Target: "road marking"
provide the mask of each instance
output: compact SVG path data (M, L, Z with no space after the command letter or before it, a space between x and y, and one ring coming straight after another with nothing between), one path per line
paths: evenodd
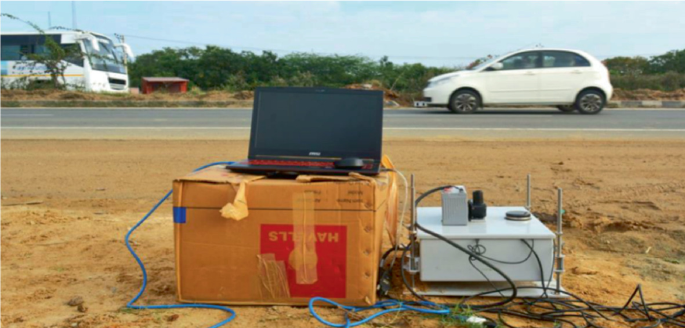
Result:
M410 117L415 118L420 117L424 118L429 117L439 119L450 117L461 119L482 118L493 118L493 115L498 115L498 117L506 116L508 118L548 118L556 116L560 116L564 114L555 114L557 115L549 114L529 114L507 113L491 113L487 115L476 114L467 116L465 115L454 115L439 113L417 113L413 114L385 114L385 117L389 118L402 117Z
M387 127L383 130L388 130L443 131L554 131L577 132L685 132L685 129L665 129L643 128L611 128L607 129L601 128L498 128L494 127L490 128L486 127L482 128L451 128L429 127ZM249 130L251 127L156 127L152 126L144 127L84 127L80 126L74 127L55 126L41 127L24 127L13 126L9 127L2 127L2 130Z
M74 127L62 127L64 126L57 127L53 126L43 127L20 127L14 126L12 127L2 127L3 130L249 130L251 127L153 127L155 126L149 127L80 127L82 126Z
M151 107L3 107L4 110L24 111L27 110L74 110L78 111L109 110L114 110L118 111L125 110L160 110L164 111L171 110L227 110L252 111L252 108L242 107ZM384 113L397 113L406 111L415 112L420 112L429 114L434 113L448 113L447 108L430 108L403 107L399 108L384 108ZM675 108L659 107L655 108L649 107L623 107L619 108L605 108L604 111L674 111L685 111L685 108ZM496 107L489 107L482 112L503 111L526 111L530 112L545 111L555 111L555 109L550 107L546 108L518 108Z
M483 128L461 128L417 127L388 127L383 130L414 130L437 131L564 131L571 132L575 131L582 132L685 132L685 129L654 129L646 128L642 129L638 128L637 129L623 128L607 128L609 129L601 128L494 128L485 127Z

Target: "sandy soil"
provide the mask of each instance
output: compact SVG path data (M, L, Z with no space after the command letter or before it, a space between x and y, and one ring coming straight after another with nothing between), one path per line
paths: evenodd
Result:
M664 91L644 89L633 90L629 90L615 89L614 96L613 94L612 100L685 100L685 88L671 91Z
M131 311L121 307L138 291L141 274L123 244L124 233L170 188L172 179L210 161L243 158L247 152L247 141L11 141L2 141L2 327L185 327L208 326L226 317L221 311L202 310ZM685 141L488 141L430 140L390 140L384 148L402 171L415 173L419 192L444 183L461 183L472 189L482 189L490 205L524 204L525 198L525 175L533 174L533 211L548 222L554 215L556 203L555 187L564 187L567 226L565 231L567 259L566 288L593 301L615 305L622 304L637 284L642 283L648 300L685 301L685 162ZM171 205L167 204L134 235L133 243L147 264L150 282L141 304L174 303L175 294ZM283 307L235 307L238 316L230 327L300 327L319 326L305 308ZM376 321L391 326L442 326L438 319L409 314L389 317ZM322 308L323 315L331 320L340 319L339 311ZM84 303L81 309L66 304L75 297L82 297ZM426 204L438 204L438 199L429 199Z
M221 91L193 92L182 94L175 93L157 92L148 95L142 94L120 93L102 93L75 91L67 91L44 89L46 90L2 90L1 94L4 100L62 100L67 101L78 100L101 101L127 100L136 101L164 100L169 101L196 101L200 100L211 101L252 100L253 96L253 92L237 92L237 93Z
M103 93L51 90L2 90L1 94L3 102L20 104L21 107L44 106L80 107L86 106L105 107L193 107L212 107L243 108L252 107L253 99L253 93L249 91L233 92L218 91L198 92L193 91L183 94L158 92L147 95L141 94L119 93ZM47 105L39 102L49 102Z

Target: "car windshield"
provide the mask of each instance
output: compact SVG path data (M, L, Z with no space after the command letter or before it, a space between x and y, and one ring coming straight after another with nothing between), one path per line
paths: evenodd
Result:
M469 69L470 70L479 70L491 64L501 57L494 57L490 59L475 66Z
M115 48L110 40L98 37L97 39L99 44L99 50L94 49L90 41L86 40L84 43L87 55L94 70L104 71L116 73L125 73L125 68L121 59L122 57L120 52Z

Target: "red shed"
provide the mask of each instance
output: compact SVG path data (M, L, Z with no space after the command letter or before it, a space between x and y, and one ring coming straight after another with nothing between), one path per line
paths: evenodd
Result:
M149 94L156 91L165 91L171 93L186 93L189 80L177 77L143 77L142 79L141 92L144 94Z

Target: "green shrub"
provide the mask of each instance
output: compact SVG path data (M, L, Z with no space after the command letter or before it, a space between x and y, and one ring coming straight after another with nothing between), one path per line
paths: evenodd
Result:
M685 88L685 74L673 72L669 72L662 74L651 74L647 75L643 74L639 75L611 75L611 82L614 87L626 90L649 89L653 90L672 91Z
M137 86L142 77L176 76L189 79L191 84L206 90L222 89L234 92L253 89L258 86L317 86L342 87L351 84L358 84L373 80L379 81L382 86L403 93L418 94L426 84L427 80L436 75L457 70L453 67L429 67L422 64L397 64L390 62L386 56L377 62L365 56L335 55L321 55L309 53L294 53L279 57L275 54L267 51L260 54L249 52L235 52L230 49L213 46L209 46L203 49L195 47L177 49L167 48L140 55L129 66L131 86Z
M207 91L224 89L233 92L253 89L258 86L319 86L338 87L375 81L385 88L410 98L418 98L428 79L438 75L462 69L462 67L432 67L421 64L393 63L386 56L376 61L364 56L354 55L322 55L310 53L294 53L283 56L267 51L260 54L249 52L236 52L230 49L213 46L202 48L195 47L183 48L167 48L140 55L129 66L131 86L137 86L142 76L176 76L189 79L191 84ZM615 87L628 90L647 89L670 91L685 87L685 50L675 50L659 56L645 57L615 57L603 61L611 73L612 82ZM486 57L478 60L469 66L490 58Z

